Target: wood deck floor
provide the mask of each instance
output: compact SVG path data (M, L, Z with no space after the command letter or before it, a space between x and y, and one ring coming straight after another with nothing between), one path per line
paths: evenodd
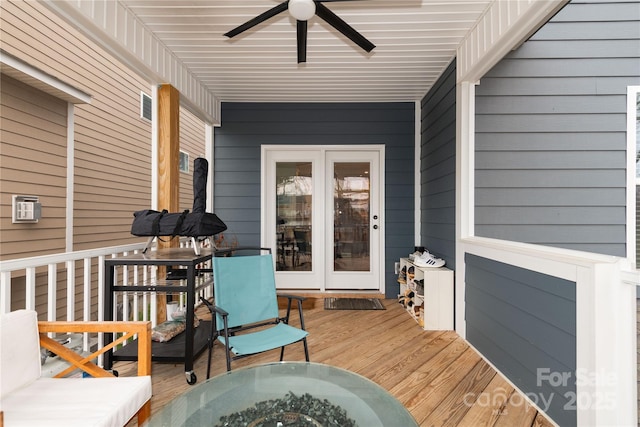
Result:
M421 426L547 426L554 425L532 407L463 340L451 331L423 331L395 300L383 300L386 310L368 311L344 311L324 310L320 304L305 310L305 321L309 335L308 341L311 361L337 366L360 374L374 381L390 392L405 405ZM176 396L192 387L186 384L183 365L153 363L153 414ZM234 362L233 368L278 360L279 350ZM212 366L212 376L225 372L225 365L222 347L216 344ZM284 360L304 360L302 344L287 347ZM206 352L196 360L195 369L199 384L206 379ZM134 364L130 362L118 362L114 367L123 375L130 375ZM128 425L136 426L134 420Z

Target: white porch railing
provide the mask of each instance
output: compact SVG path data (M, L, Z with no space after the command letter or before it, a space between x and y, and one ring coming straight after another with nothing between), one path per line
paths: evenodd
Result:
M139 251L144 248L144 243L135 244L40 256L4 261L0 261L0 312L5 313L19 308L36 309L36 270L47 267L47 290L46 319L50 321L57 320L57 309L60 305L67 307L66 320L70 321L75 320L76 295L80 292L83 311L82 320L91 320L91 310L92 302L97 301L98 312L101 317L102 300L102 292L104 288L104 276L103 271L104 259L109 256L113 257ZM66 272L66 299L65 304L60 304L57 298L59 264L63 265ZM16 291L24 292L24 307L12 307L11 302ZM24 289L14 290L13 282L17 278L24 278ZM76 277L81 271L84 283L76 285ZM97 277L93 279L92 270L93 265L97 265ZM95 289L96 280L98 292L93 294L91 289ZM82 267L75 266L78 261L82 261Z
M578 425L636 425L637 420L636 317L636 289L640 282L640 275L632 271L627 261L622 258L556 248L475 237L463 239L458 248L461 254L470 253L511 265L575 282L576 286L576 356L577 372L588 374L576 382L576 405ZM461 335L465 336L465 269L464 262L458 262L456 270L456 328ZM463 260L463 254L458 259Z
M35 310L39 312L39 317L51 321L63 319L68 321L79 320L104 320L104 291L105 287L104 260L109 257L125 256L131 253L139 253L145 248L145 242L127 245L116 246L11 260L0 261L0 314L23 308ZM154 327L157 323L157 308L156 292L120 292L114 298L114 319L138 320L150 320ZM155 278L156 267L125 267L116 270L116 281L123 285L136 285ZM180 247L190 247L190 241L184 240L180 242ZM86 335L82 346L86 350L90 344ZM182 294L177 297L182 303L187 300ZM19 301L20 306L12 306L12 301ZM67 310L65 314L59 313L61 309ZM209 290L205 297L211 297ZM59 294L66 289L63 297ZM47 295L44 302L43 294ZM40 288L46 286L46 291Z

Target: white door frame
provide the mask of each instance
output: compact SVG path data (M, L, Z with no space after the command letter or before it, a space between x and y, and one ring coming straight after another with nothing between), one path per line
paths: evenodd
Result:
M275 235L271 223L275 224L274 213L270 212L273 201L267 199L267 191L275 185L273 181L275 172L267 169L273 166L269 164L270 157L269 152L279 152L286 151L292 153L292 162L297 152L301 154L315 152L320 152L323 164L327 151L377 151L379 155L379 210L378 217L379 249L377 259L371 259L372 265L379 268L377 288L368 290L368 292L377 291L385 293L385 285L384 281L385 273L384 263L385 253L385 146L381 144L369 145L310 145L302 146L280 145L262 145L261 150L261 198L261 247L275 247ZM314 177L318 176L318 193L324 197L325 192L324 163L319 175L314 168ZM320 209L316 212L316 202L314 208L314 224L325 224L328 211ZM327 263L325 251L313 251L314 265L323 266ZM322 277L320 283L314 285L313 290L322 292L326 291L324 268L317 268ZM316 239L325 239L323 230L316 226L313 232ZM301 285L297 288L310 290L305 282L300 281ZM294 285L288 284L283 288L290 289L296 289ZM281 288L278 277L276 273L276 285ZM292 275L299 272L284 272Z

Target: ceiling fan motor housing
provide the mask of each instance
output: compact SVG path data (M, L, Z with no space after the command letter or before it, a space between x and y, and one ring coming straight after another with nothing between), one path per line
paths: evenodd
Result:
M316 6L314 0L289 0L288 9L291 16L297 20L306 21L310 19L315 15L316 11Z

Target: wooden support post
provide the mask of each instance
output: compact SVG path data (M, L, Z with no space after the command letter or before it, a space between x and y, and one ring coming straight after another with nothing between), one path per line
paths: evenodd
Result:
M170 85L166 84L160 86L158 90L158 197L158 210L166 209L170 212L178 212L179 208L179 120L180 92ZM158 294L157 303L158 322L166 320L166 294ZM179 243L178 238L163 242L158 240L158 248L178 247ZM158 273L159 278L164 277L166 273L163 266Z

